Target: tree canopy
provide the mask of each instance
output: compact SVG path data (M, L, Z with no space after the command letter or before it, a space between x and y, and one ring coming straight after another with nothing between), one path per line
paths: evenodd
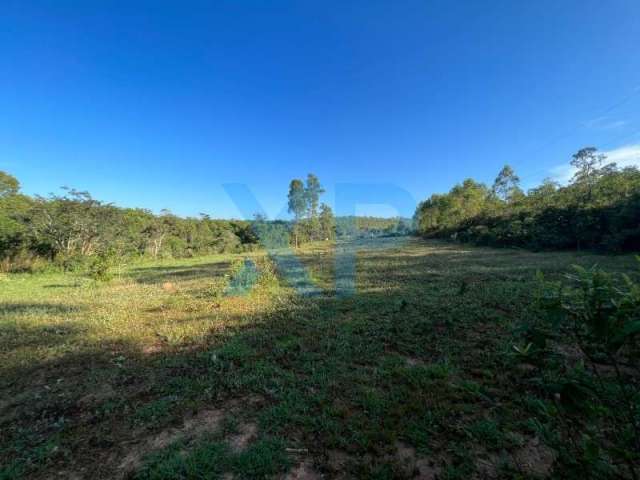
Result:
M418 205L414 218L418 232L424 236L448 238L488 245L522 246L532 248L592 248L613 251L640 251L640 170L632 167L620 169L613 164L606 164L606 157L591 146L580 150L572 157L571 164L577 171L566 187L548 179L526 193L519 188L519 178L510 166L505 166L499 173L491 190L469 178L445 194L435 194Z

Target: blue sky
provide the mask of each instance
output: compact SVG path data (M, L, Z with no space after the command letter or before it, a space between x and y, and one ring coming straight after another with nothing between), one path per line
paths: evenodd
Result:
M246 183L271 216L284 207L289 179L315 172L327 189L325 200L330 203L338 182L390 183L407 190L418 201L470 176L490 184L503 163L511 164L529 187L549 174L566 179L569 156L584 145L597 146L624 164L640 163L640 4L637 0L449 1L358 1L290 2L268 1L4 1L0 18L0 167L20 178L24 192L45 194L65 185L89 190L95 197L124 206L136 206L188 215L207 212L217 217L236 217L240 215L221 185L230 182ZM390 208L363 205L359 213L394 213Z

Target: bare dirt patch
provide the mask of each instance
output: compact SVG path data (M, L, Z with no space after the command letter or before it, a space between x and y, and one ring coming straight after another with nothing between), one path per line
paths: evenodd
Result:
M142 347L142 353L146 355L153 355L162 352L163 349L161 344L155 343L153 344L149 344Z
M312 461L307 459L302 462L292 469L284 478L284 480L320 480L324 477L314 469Z
M334 472L339 472L343 471L352 460L350 455L343 451L337 450L330 450L327 455L327 464L330 469Z
M127 453L119 463L117 469L120 474L120 478L125 477L140 467L145 456L155 451L160 450L178 441L191 442L205 435L219 430L226 414L233 412L238 413L249 404L254 407L265 401L261 396L253 395L244 398L231 400L223 408L202 410L184 419L182 426L166 429L151 436L144 437L127 445ZM244 450L257 436L258 428L256 424L249 422L244 422L239 425L237 432L227 438L232 449L237 452Z
M499 458L494 455L490 455L485 458L479 458L475 460L476 473L474 478L485 479L493 479L498 477L498 472Z
M143 457L152 452L166 447L179 440L193 440L209 432L215 431L219 426L224 416L224 410L220 409L211 409L209 410L202 410L192 417L185 420L182 427L168 429L150 437L146 437L135 444L128 447L129 452L120 463L118 469L123 475L127 475L141 466Z
M257 425L250 423L243 423L238 427L238 432L233 435L229 437L228 441L231 448L234 452L239 452L245 449L255 438L258 430Z
M437 480L440 470L433 462L428 459L418 457L415 448L401 442L396 442L395 446L396 450L395 455L395 459L405 475L415 479L426 480Z
M551 473L556 456L554 452L549 447L545 445L537 438L532 438L522 447L514 453L514 459L521 470L525 473L536 477L545 478Z

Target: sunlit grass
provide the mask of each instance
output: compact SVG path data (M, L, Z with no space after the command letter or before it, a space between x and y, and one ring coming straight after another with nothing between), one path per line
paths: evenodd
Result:
M139 478L177 478L175 472L209 472L213 478L225 469L243 478L261 478L300 463L331 478L344 471L357 478L412 478L405 465L414 462L416 470L432 468L447 478L468 478L488 462L495 462L494 473L505 478L514 465L498 466L498 455L519 455L536 434L531 428L535 421L548 421L548 400L535 390L513 356L514 333L523 320L537 313L532 303L536 270L543 270L548 278L560 278L572 264L598 264L610 271L634 271L633 257L482 249L405 238L361 241L351 245L322 242L306 245L296 252L324 294L303 299L275 275L264 253L250 254L260 273L258 284L245 295L227 295L229 280L248 256L227 255L126 265L110 282L99 282L74 274L5 275L0 280L0 465L0 478L51 478L50 472L92 472L95 478L119 478L125 473L119 465L134 447L140 450ZM355 295L346 298L334 296L336 264L342 249L357 252ZM232 430L251 424L258 430L245 451L231 451ZM209 426L206 435L195 434L189 419L217 410L226 422ZM210 451L222 459L216 466L206 459Z

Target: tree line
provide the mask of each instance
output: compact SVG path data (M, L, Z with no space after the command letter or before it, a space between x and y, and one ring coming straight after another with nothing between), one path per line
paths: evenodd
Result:
M47 196L29 196L21 193L19 180L7 173L0 170L0 271L26 271L53 266L68 270L93 268L104 271L114 262L140 258L178 258L217 253L235 253L249 251L261 247L279 247L298 246L305 242L368 234L395 234L406 231L399 227L399 219L383 219L371 217L335 217L331 208L319 200L324 191L317 176L309 174L304 182L298 179L291 181L289 191L289 208L293 215L293 221L278 220L270 222L258 215L251 221L214 219L204 213L198 218L182 218L165 209L158 214L142 208L124 208L97 200L86 191L64 188L62 194Z
M65 188L61 195L39 196L32 197L20 193L20 185L17 179L5 172L0 171L0 268L4 270L28 270L35 264L46 262L68 269L80 268L88 259L102 258L159 257L184 257L225 252L239 252L254 249L258 241L250 222L237 220L217 220L203 214L198 218L183 218L164 210L158 215L141 208L122 208L94 199L88 192Z
M520 186L520 179L508 164L499 173L491 188L470 178L456 185L447 194L435 194L418 205L414 217L414 222L417 232L425 237L446 238L492 246L515 246L536 249L599 249L609 251L640 251L640 170L634 167L619 168L615 163L607 163L605 156L592 147L586 147L574 154L570 162L576 171L573 177L565 187L550 179L545 179L540 185L525 192Z

